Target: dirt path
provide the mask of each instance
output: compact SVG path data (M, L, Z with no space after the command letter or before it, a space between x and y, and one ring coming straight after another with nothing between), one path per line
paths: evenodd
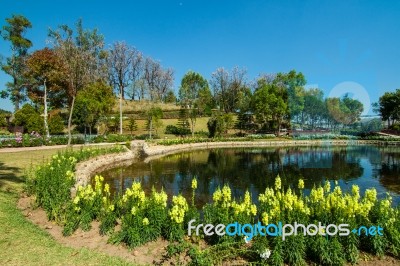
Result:
M17 152L36 151L41 150L60 149L66 148L69 146L65 145L56 145L52 146L47 146L27 147L20 147L6 148L2 148L0 149L0 153L10 153ZM69 147L76 148L84 147L103 146L109 146L115 144L113 143L95 143L91 144L80 144L72 145ZM121 143L118 143L118 144L122 144ZM123 144L125 144L126 143L122 143Z

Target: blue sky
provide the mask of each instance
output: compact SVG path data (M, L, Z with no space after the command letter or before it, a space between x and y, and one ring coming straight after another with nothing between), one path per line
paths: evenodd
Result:
M2 1L0 12L0 24L4 26L4 20L12 14L22 14L32 22L33 27L26 35L34 44L32 51L46 46L48 28L55 28L61 24L73 25L81 17L85 28L97 28L104 35L107 46L116 41L124 41L136 47L145 54L161 61L163 67L172 67L175 71L175 90L179 85L180 81L185 72L192 70L199 72L208 79L218 67L232 68L236 66L247 68L248 79L252 80L260 73L284 72L293 69L304 74L310 87L318 87L324 90L325 94L334 96L348 92L365 103L377 101L382 93L400 88L400 18L400 1L203 1L181 1L91 1L62 0L54 1L41 0L31 1L16 0L14 1ZM0 40L0 55L9 56L9 44ZM12 106L9 100L0 100L0 108L12 110ZM5 74L0 73L0 88L4 88L8 78Z

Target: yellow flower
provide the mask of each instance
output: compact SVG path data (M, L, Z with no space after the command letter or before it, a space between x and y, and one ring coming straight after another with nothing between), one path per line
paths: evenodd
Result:
M108 209L110 212L113 212L115 208L113 204L111 204Z
M251 199L249 191L246 191L245 193L244 200L244 204L246 205L250 205Z
M131 210L131 214L134 215L136 214L137 210L135 206L133 206Z
M192 185L191 186L193 190L197 189L197 180L198 179L194 178L192 180Z
M225 202L230 201L231 199L231 190L229 186L225 185L222 189L222 197Z
M280 176L278 174L275 180L275 190L280 190L282 185Z
M360 193L359 195L360 190L358 186L359 185L352 185L352 194L354 198L359 199L360 197Z
M110 187L108 183L107 182L104 186L104 192L106 192L108 194L110 191Z
M364 198L369 201L371 202L375 202L377 199L377 192L375 188L371 188L373 189L366 189Z
M222 196L222 193L220 189L218 188L213 194L213 200L216 204L217 203L221 200Z
M298 188L300 189L304 189L304 180L303 179L299 179L298 184Z
M145 224L145 226L149 225L149 221L148 218L143 218L142 222L144 226Z
M257 208L255 204L252 204L250 208L250 211L253 216L255 216L257 213Z
M262 219L261 219L264 224L264 225L268 225L269 219L268 214L265 212L263 212L262 215Z
M326 181L324 185L324 190L326 193L330 192L331 186L330 187L330 182L328 181Z
M79 196L76 196L74 199L73 203L76 204L78 204L80 200Z

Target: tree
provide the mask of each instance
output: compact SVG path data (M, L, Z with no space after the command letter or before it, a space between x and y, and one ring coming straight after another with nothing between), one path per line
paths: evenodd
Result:
M49 118L49 126L48 124L50 134L63 134L64 128L64 121L61 116L57 113L52 115Z
M132 136L133 135L133 131L136 131L137 129L137 125L136 121L133 116L130 116L128 122L127 128L130 132Z
M122 114L122 102L124 98L124 92L126 87L131 83L132 79L132 67L131 65L133 61L135 51L123 42L115 42L113 46L109 53L108 59L109 73L110 80L112 85L116 87L118 91L119 97L120 127L119 125L121 135L123 131Z
M304 92L304 107L302 111L301 112L301 127L303 128L305 124L309 125L311 129L314 129L315 127L316 122L320 122L323 120L323 116L325 112L325 105L323 97L323 92L319 89L310 89Z
M246 71L235 66L230 73L223 68L218 68L213 74L210 82L212 89L213 87L214 98L220 109L224 111L225 113L234 112L238 109L238 104L240 99L243 95L243 91L246 87Z
M147 119L148 125L149 138L151 139L152 137L153 126L155 125L157 126L159 121L162 117L163 113L161 108L156 106L151 106L146 112Z
M229 113L227 113L217 112L208 120L207 125L209 133L209 137L212 138L221 136L223 133L227 133L228 129L232 128L233 124L233 115Z
M74 122L78 125L78 129L82 129L86 134L86 128L90 129L89 130L89 134L92 134L92 129L97 123L102 116L104 116L110 112L115 103L115 97L113 93L112 88L103 82L99 81L98 82L87 84L83 89L79 91L77 95L76 100L73 116Z
M103 46L103 36L98 34L96 29L94 30L83 30L82 21L78 20L76 27L76 35L74 38L73 30L66 25L62 25L56 30L49 30L49 37L53 40L54 50L63 62L65 69L65 77L68 85L67 90L69 114L68 123L68 145L71 145L71 138L72 116L77 93L81 90L88 84L94 80L105 79L104 75L104 66L100 65L103 60L104 53L102 52Z
M35 51L34 53L29 56L26 62L26 71L24 74L27 84L28 97L35 103L43 104L44 108L44 114L43 114L45 129L47 137L49 137L49 129L47 120L48 118L48 99L50 99L50 104L56 108L61 108L65 103L66 94L63 88L67 86L65 76L63 63L54 51L47 48Z
M352 99L346 94L342 99L338 98L327 98L327 106L329 113L336 122L346 125L350 125L360 120L360 116L363 111L363 104L359 101L355 99Z
M6 64L2 64L1 67L3 71L12 77L12 82L6 83L7 90L0 93L3 98L9 97L14 105L14 111L18 111L21 103L25 100L25 96L23 92L25 85L23 75L25 67L25 61L28 54L28 49L32 46L32 42L28 39L24 37L27 29L32 27L31 23L28 19L21 15L13 15L12 17L6 19L7 25L2 26L1 35L5 41L10 41L12 54L6 60Z
M175 94L173 90L169 90L166 95L164 101L166 103L176 103L176 99L177 101Z
M149 92L150 100L153 101L162 101L165 97L166 94L172 87L174 79L173 76L173 69L163 69L159 62L155 61L150 58L146 58L144 64L144 71L143 78L145 82L147 88Z
M297 73L295 70L292 70L288 73L278 73L272 82L279 86L283 85L286 89L286 94L287 99L284 99L287 101L289 116L292 121L300 115L304 107L304 86L306 82L304 75L300 72Z
M137 50L137 49L133 47L132 49L133 53L132 56L131 69L131 73L132 87L131 85L132 90L131 95L131 99L133 100L135 99L135 95L137 95L139 99L142 99L144 95L143 88L142 88L140 83L138 82L141 80L143 73L143 57L142 53Z
M188 113L188 109L184 108L180 108L179 112L177 130L179 132L174 132L180 134L175 134L181 136L190 134L191 133L190 126L188 120L189 115Z
M205 86L207 87L200 88L199 93L199 97L197 103L199 114L199 115L204 116L202 115L211 116L212 114L212 109L215 108L215 103L210 89L209 86Z
M378 103L373 103L374 111L380 114L382 118L382 120L387 121L389 127L394 124L394 122L400 118L400 89L398 89L394 92L385 92L379 99Z
M269 83L264 79L262 78L258 80L257 87L253 95L252 107L253 111L257 118L259 122L263 124L264 128L271 128L277 129L278 136L280 135L280 131L282 122L284 118L287 114L287 110L288 106L286 101L284 100L285 92L283 88L277 84L273 83Z
M188 110L188 114L190 121L191 127L192 137L194 137L195 125L196 121L199 111L199 105L200 91L204 91L208 88L208 84L207 80L203 78L200 74L192 71L188 71L182 79L181 84L179 91L179 95L180 101L182 107Z

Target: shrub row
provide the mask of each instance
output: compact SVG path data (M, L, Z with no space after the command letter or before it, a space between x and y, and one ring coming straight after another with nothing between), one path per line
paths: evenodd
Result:
M275 138L275 135L271 134L264 134L260 135L250 135L246 137L240 137L224 138L226 137L210 138L198 137L190 138L168 139L157 141L157 144L167 146L181 144L199 143L212 142L224 142L237 141L235 142L244 141L248 141L266 139L271 139Z

